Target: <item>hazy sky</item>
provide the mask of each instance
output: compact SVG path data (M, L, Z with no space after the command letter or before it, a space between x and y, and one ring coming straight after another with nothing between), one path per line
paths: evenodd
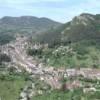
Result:
M100 0L0 0L0 17L7 16L15 16L30 15L40 17L47 17L57 21L64 22L66 22L72 19L74 16L79 15L79 14L84 12L85 13L94 13L92 14L100 13Z

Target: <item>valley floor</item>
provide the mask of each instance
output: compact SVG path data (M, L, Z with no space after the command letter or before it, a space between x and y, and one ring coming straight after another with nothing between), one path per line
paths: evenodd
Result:
M1 100L30 100L31 98L34 100L100 100L100 96L98 95L100 92L100 69L98 68L79 68L81 67L74 68L73 66L69 68L63 67L56 67L48 66L50 67L45 67L44 64L36 62L33 58L26 54L26 50L27 46L26 38L22 39L23 38L19 38L14 42L12 42L6 45L2 46L1 53L5 53L11 57L12 61L8 64L6 64L8 68L11 66L13 66L13 68L17 69L16 73L21 73L24 71L29 73L28 76L24 75L24 74L20 76L21 75L14 75L14 73L10 73L6 75L5 74L1 74L0 79L0 96ZM67 59L70 64L73 64L72 59L69 59L73 54L73 60L75 60L74 58L76 57L76 53L72 51L72 49L68 47L60 47L57 49L52 51L55 51L53 52L49 52L49 57L54 58L51 60L54 60L57 64L57 60L60 61L55 58L64 57L63 55L68 53L69 55L65 55L68 59ZM81 52L81 57L78 53L79 60L80 59L84 60L86 57L88 62L88 58L87 55L84 59L83 54L85 52ZM92 56L96 55L94 59L100 60L98 59L97 58L97 53ZM32 48L38 48L35 44ZM65 64L66 59L62 58L61 59L65 61L64 62ZM50 61L50 59L46 59L49 61ZM47 55L45 54L47 57L48 55L47 53ZM89 55L89 59L90 61L90 57ZM28 84L27 86L27 82L29 82ZM94 52L94 48L93 51L91 52ZM96 64L96 62L93 63ZM10 70L11 72L13 71L11 70ZM61 51L64 50L63 52ZM67 52L66 51L67 48Z

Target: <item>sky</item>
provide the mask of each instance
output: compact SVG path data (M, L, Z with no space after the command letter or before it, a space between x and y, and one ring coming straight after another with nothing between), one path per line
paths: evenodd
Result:
M0 0L0 17L7 16L32 16L43 17L47 17L52 19L56 21L63 22L67 22L71 20L74 16L77 16L82 13L83 13L100 14L100 0Z

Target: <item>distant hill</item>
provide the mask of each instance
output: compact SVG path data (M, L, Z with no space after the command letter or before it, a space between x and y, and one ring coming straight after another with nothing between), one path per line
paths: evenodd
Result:
M55 42L59 43L64 42L64 43L75 42L83 40L100 40L100 14L93 15L91 14L84 13L80 15L73 18L72 21L69 22L64 24L58 28L45 33L45 34L40 36L40 38L38 37L40 39L37 39L43 41L41 42L55 43ZM49 37L49 42L48 40Z
M4 30L5 32L5 30L11 32L15 32L19 33L17 32L22 33L32 33L30 34L34 33L37 33L43 31L45 31L53 27L56 27L61 24L59 23L47 18L39 18L31 16L27 16L15 17L11 17L7 16L0 19L0 29Z
M30 36L28 35L32 35L34 36L35 34L39 34L48 30L59 26L60 24L61 26L61 23L53 21L53 20L46 18L39 18L31 16L27 16L15 17L6 16L0 19L0 41L2 37L3 34L3 39L5 34L5 36L6 36L10 35L10 39L9 40L15 36L17 34L22 34L26 35ZM4 39L2 40L5 41Z

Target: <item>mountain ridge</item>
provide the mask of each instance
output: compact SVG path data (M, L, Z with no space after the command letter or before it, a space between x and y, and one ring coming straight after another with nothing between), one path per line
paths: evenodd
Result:
M45 40L45 38L48 38L48 35L50 40L52 40L48 42L56 42L58 38L59 42L58 40L59 43L64 42L68 43L71 42L75 42L83 40L87 40L91 39L89 40L95 39L93 40L100 39L100 14L94 14L96 15L85 13L83 13L78 16L75 16L72 20L68 22L53 30L52 31L53 34L52 34L49 32L48 32L41 36L39 37L43 37L40 39L44 42L46 42L48 43L47 39L46 41ZM50 39L50 34L52 35ZM53 35L56 35L54 38Z
M6 16L0 19L0 40L4 40L2 42L7 41L8 44L8 41L12 40L13 37L16 37L17 34L29 36L31 36L35 37L36 34L41 34L41 33L46 31L52 28L52 27L54 28L59 26L60 24L61 26L61 23L53 21L54 20L49 19L44 17L40 18L32 16L28 16L14 17ZM9 37L9 39L6 38L6 40L5 40L5 36ZM0 45L1 44L3 43L0 43Z

